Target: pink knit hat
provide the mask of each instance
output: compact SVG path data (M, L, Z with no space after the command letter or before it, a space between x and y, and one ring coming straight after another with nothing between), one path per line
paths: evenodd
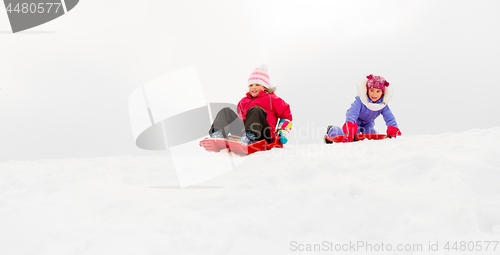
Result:
M250 85L256 83L261 85L269 89L270 87L270 81L268 73L268 69L266 65L261 65L260 67L255 69L250 76L248 80L248 85Z
M375 76L371 74L365 78L369 79L368 80L366 85L367 89L373 88L377 89L381 89L384 94L385 92L385 87L387 87L389 86L389 82L388 82L381 76Z

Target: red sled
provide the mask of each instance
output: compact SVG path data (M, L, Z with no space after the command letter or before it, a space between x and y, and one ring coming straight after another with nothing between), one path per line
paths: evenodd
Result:
M383 134L356 134L354 138L354 141L359 141L367 139L370 140L380 140L388 138L388 136ZM339 136L330 137L327 135L325 135L325 139L332 142L337 143L341 143L344 137L343 135Z
M283 148L283 144L280 141L278 136L272 140L272 143L268 144L266 140L262 140L252 144L248 145L244 145L237 141L227 139L223 138L207 138L201 141L200 141L199 145L209 152L219 152L222 150L227 149L232 152L238 155L242 156L251 154L260 151L265 151L269 150L273 148Z

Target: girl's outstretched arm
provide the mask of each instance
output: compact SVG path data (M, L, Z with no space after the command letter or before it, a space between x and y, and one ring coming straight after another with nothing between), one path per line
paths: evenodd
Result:
M381 113L385 122L387 126L393 126L397 128L398 126L395 118L393 114L388 105L383 108Z
M388 127L386 132L389 137L391 138L396 137L401 135L401 133L397 125L397 123L393 114L388 105L384 107L381 113L387 126Z
M290 107L288 103L287 103L282 99L278 97L277 97L273 100L273 104L272 107L276 115L279 119L286 119L292 121L293 119Z
M351 122L356 123L357 120L359 116L361 109L362 103L359 97L357 95L355 100L351 105L351 107L347 110L346 115L346 122Z

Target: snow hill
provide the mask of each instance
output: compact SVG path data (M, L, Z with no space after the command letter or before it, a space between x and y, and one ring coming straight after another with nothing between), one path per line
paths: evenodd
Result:
M284 148L250 155L234 170L199 185L180 189L170 159L162 156L127 156L104 158L49 160L26 162L11 161L0 164L0 254L260 254L500 254L500 127L434 135L405 136L390 140L365 141L349 144L288 145Z

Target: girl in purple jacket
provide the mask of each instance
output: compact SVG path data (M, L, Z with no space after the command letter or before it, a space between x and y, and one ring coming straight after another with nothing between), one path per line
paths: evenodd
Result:
M328 126L326 133L329 137L338 136L344 136L343 142L353 142L355 134L375 134L377 133L374 127L374 121L379 115L383 116L385 122L388 127L386 132L389 137L395 137L401 134L394 116L389 108L388 103L392 95L392 89L387 81L383 77L370 74L358 84L358 95L347 111L346 116L346 122L342 128L334 126ZM325 143L333 143L327 140L325 136Z

